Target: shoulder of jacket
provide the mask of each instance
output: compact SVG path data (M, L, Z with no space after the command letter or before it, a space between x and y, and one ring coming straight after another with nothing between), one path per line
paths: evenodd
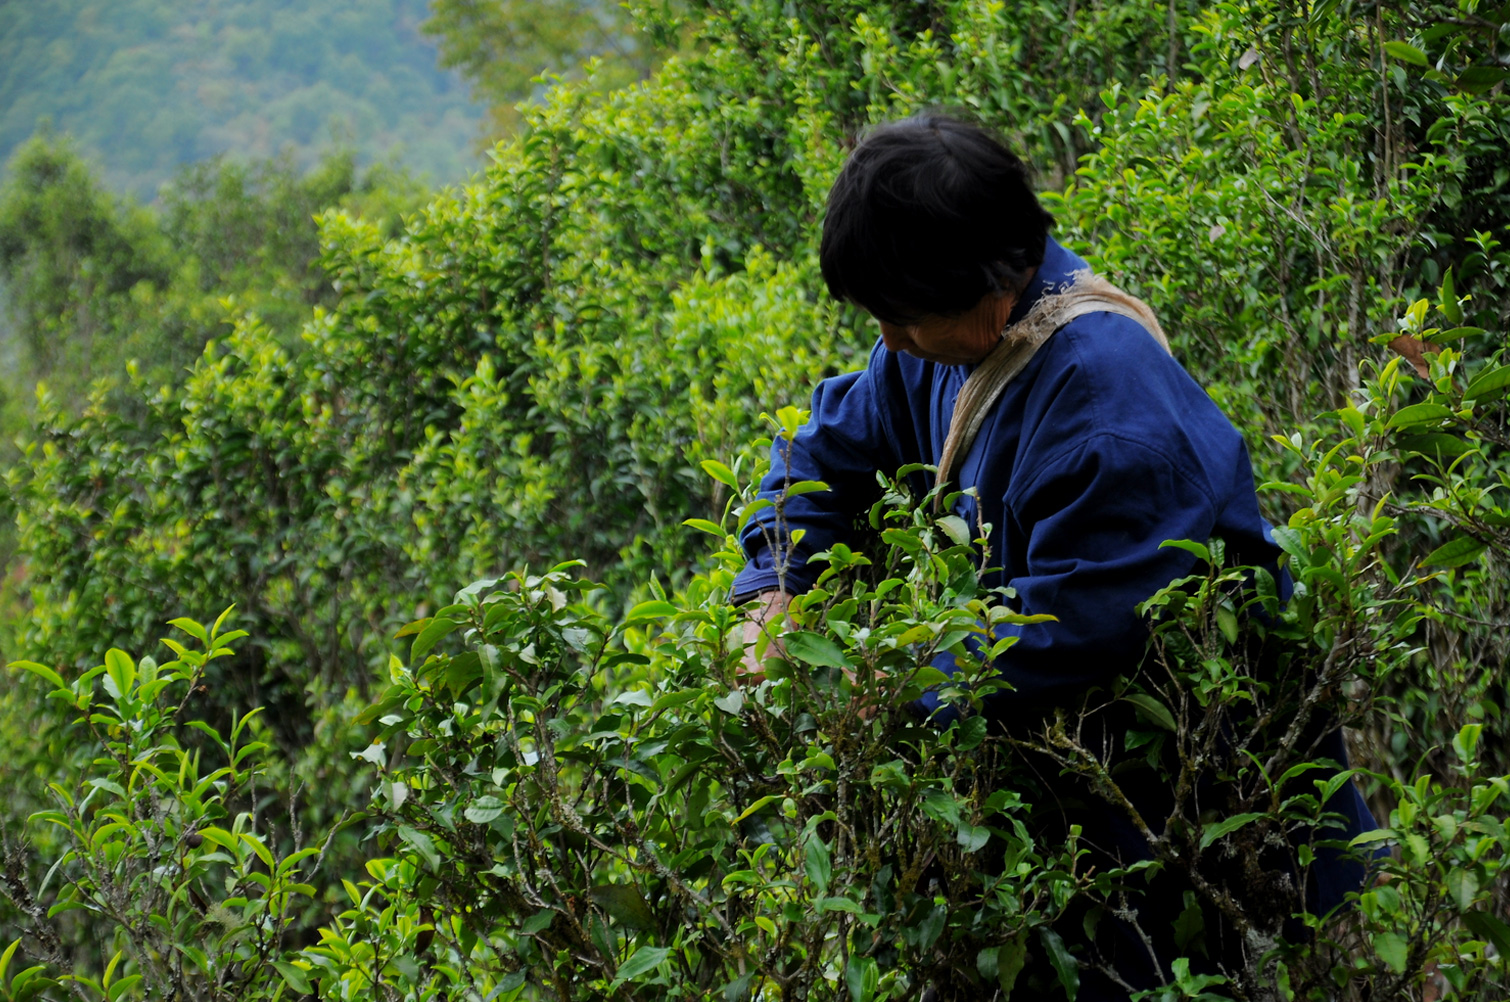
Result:
M1126 367L1129 363L1142 363L1158 370L1180 370L1179 364L1153 335L1139 322L1122 314L1105 311L1093 311L1074 318L1057 331L1050 340L1050 345L1059 340L1059 347L1073 353L1074 362L1091 374L1111 373L1123 378L1130 375Z
M1195 478L1199 459L1191 455L1192 441L1212 436L1241 441L1235 429L1205 393L1139 322L1118 314L1097 312L1076 318L1055 334L1046 347L1048 357L1036 376L1025 403L1024 441L1036 455L1035 467L1049 467L1082 454L1093 444L1155 456Z

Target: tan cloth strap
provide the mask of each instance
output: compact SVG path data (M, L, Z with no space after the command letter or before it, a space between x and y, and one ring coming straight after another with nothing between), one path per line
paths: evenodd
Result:
M1044 295L1020 321L1004 330L1001 341L969 376L957 396L949 431L937 466L939 487L953 478L955 466L966 456L985 418L1012 379L1017 376L1051 335L1077 317L1094 312L1111 312L1130 318L1141 325L1169 352L1168 341L1158 321L1146 303L1085 270L1073 273L1069 286ZM942 492L934 500L938 506Z

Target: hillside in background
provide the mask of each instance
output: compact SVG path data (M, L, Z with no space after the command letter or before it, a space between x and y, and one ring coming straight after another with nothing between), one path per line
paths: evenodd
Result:
M44 122L74 137L82 154L103 166L108 187L150 200L181 165L228 152L241 157L266 158L290 150L297 165L309 166L334 145L350 146L364 162L391 159L437 183L459 180L477 165L472 149L483 112L471 102L461 76L438 67L435 43L419 28L427 16L426 0L212 0L188 5L152 0L5 0L0 3L0 163Z

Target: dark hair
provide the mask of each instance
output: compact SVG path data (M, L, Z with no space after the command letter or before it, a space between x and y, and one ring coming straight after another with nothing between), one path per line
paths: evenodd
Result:
M954 316L971 308L989 291L1019 291L1042 258L1052 216L1040 206L1030 186L1024 163L986 129L937 113L927 113L879 126L861 141L847 160L829 195L820 251L821 272L833 297L853 302L884 321L909 324L926 315Z

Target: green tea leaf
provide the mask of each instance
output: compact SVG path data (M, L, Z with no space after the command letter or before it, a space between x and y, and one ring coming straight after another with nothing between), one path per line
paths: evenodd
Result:
M452 632L460 625L457 621L447 618L437 618L431 620L420 632L411 646L410 663L417 665L440 640Z
M645 619L670 617L676 615L679 610L671 602L663 600L650 600L638 604L632 608L626 617L626 621L633 621Z
M755 971L748 971L727 985L723 992L724 1002L749 1002L750 996L750 984L755 976Z
M872 1002L879 980L879 971L875 959L852 952L849 958L845 971L845 981L851 1002Z
M1078 993L1080 982L1078 961L1069 951L1059 934L1047 926L1039 926L1040 940L1066 994L1068 1002L1074 1002Z
M817 481L806 480L790 483L784 487L783 494L787 497L794 497L809 493L830 491L830 487L825 483Z
M841 647L831 638L808 631L799 631L783 635L781 642L788 655L809 665L842 668L850 666L850 662L846 657Z
M1200 847L1204 849L1208 847L1217 840L1253 822L1268 817L1264 812L1251 812L1239 814L1221 821L1209 824L1203 826L1200 842Z
M1435 549L1422 560L1421 567L1438 566L1446 568L1456 568L1472 562L1487 548L1487 544L1468 536L1461 536Z
M859 914L861 909L858 903L848 898L838 897L824 897L819 899L816 906L819 912L844 912L852 914Z
M1510 926L1503 920L1491 914L1480 911L1463 912L1461 917L1463 922L1475 936L1494 945L1502 956L1510 955Z
M1229 644L1236 644L1239 637L1239 624L1235 612L1225 604L1216 607L1215 614L1218 629Z
M627 981L635 979L657 968L672 953L669 947L641 947L618 968L616 980Z
M652 712L659 712L684 705L695 700L703 694L701 690L695 689L684 689L664 693L656 698L652 706Z
M641 946L619 969L618 981L632 981L647 972L657 969L670 954L670 946Z
M1027 947L1024 935L1020 934L999 948L997 958L997 971L1000 984L1004 995L1010 997L1017 978L1025 964Z
M598 885L591 889L591 898L617 922L631 929L645 932L656 927L655 917L639 888L631 884L615 884Z
M961 820L960 804L954 796L942 790L933 789L926 792L921 805L923 812L935 820L949 824L957 829Z
M1211 561L1210 549L1204 544L1190 540L1165 540L1159 544L1160 548L1172 547L1184 550L1196 556L1203 562L1209 565Z
M773 794L763 796L755 801L734 819L736 824L751 816L770 804L783 798L784 794Z
M172 626L192 636L201 642L207 644L210 636L202 625L191 619L184 617L180 617L168 621L168 625Z
M1458 437L1444 433L1430 433L1403 436L1397 439L1397 445L1402 452L1413 453L1441 460L1447 460L1471 451L1473 446Z
M491 795L485 795L478 798L464 810L464 816L467 820L477 824L487 824L501 815L505 809L506 805L496 797Z
M287 985L294 991L302 995L314 995L314 990L309 979L309 972L293 964L281 961L272 961L272 965L279 973Z
M22 940L23 937L15 940L9 945L0 957L0 984L4 984L9 966Z
M1389 931L1376 933L1373 938L1373 943L1376 953L1394 973L1404 973L1408 960L1408 944L1404 935L1398 932Z
M957 835L957 843L964 848L966 852L977 852L986 845L990 838L990 832L987 827L973 825L967 822L961 821L958 826Z
M1482 402L1498 398L1510 390L1510 364L1485 368L1474 376L1464 394L1465 398Z
M1310 554L1299 531L1288 526L1275 526L1272 531L1273 538L1278 546L1295 561L1301 566L1309 564Z
M1432 344L1438 344L1461 340L1482 335L1486 333L1485 329L1472 326L1458 326L1441 330L1424 338Z
M1389 41L1384 43L1383 47L1386 53L1396 59L1415 65L1423 67L1429 66L1429 62L1425 53L1418 48L1407 43L1399 41Z
M832 870L831 854L827 845L815 832L808 839L804 857L804 871L817 889L818 896L825 894L829 886Z
M424 861L427 867L433 872L439 872L441 868L441 858L432 838L427 834L408 825L398 825L397 832L400 839L416 852Z
M1462 323L1462 313L1456 292L1453 274L1453 269L1450 265L1443 276L1439 291L1439 309L1453 325Z
M1134 693L1122 697L1127 701L1133 703L1141 717L1167 731L1176 732L1177 726L1174 716L1164 704L1152 696L1140 693Z
M969 545L971 541L971 532L966 522L958 516L948 515L938 519L937 524L949 539L957 545L964 546Z
M36 662L23 660L9 663L8 668L19 668L35 675L52 685L57 689L68 689L60 674L50 667Z
M537 912L522 922L520 926L520 932L525 935L532 935L537 934L551 927L555 917L555 912L548 908Z
M1482 94L1510 76L1510 71L1501 68L1488 66L1471 66L1457 77L1456 87L1470 94Z
M113 648L106 652L105 663L106 672L105 687L112 697L118 699L130 692L136 678L136 664L124 651Z
M1174 924L1175 947L1183 953L1188 953L1192 947L1200 942L1204 934L1205 926L1204 914L1193 892L1185 891L1183 897L1185 906Z
M1467 912L1472 906L1479 889L1478 877L1473 870L1464 867L1454 866L1447 871L1446 884L1449 891L1460 910Z
M1452 410L1444 405L1432 403L1419 403L1404 407L1392 415L1385 425L1390 428L1400 428L1438 423L1453 416Z
M733 489L738 490L737 480L728 466L715 460L703 460L700 465L704 472L717 481Z
M954 729L956 738L954 747L959 751L968 751L978 746L986 737L989 727L989 722L985 716L978 715L967 718L957 723Z
M1482 735L1483 725L1477 723L1464 725L1452 739L1452 746L1456 755L1466 767L1476 758L1477 749Z
M609 705L620 705L650 707L654 704L654 695L647 689L634 689L622 692L614 697Z

